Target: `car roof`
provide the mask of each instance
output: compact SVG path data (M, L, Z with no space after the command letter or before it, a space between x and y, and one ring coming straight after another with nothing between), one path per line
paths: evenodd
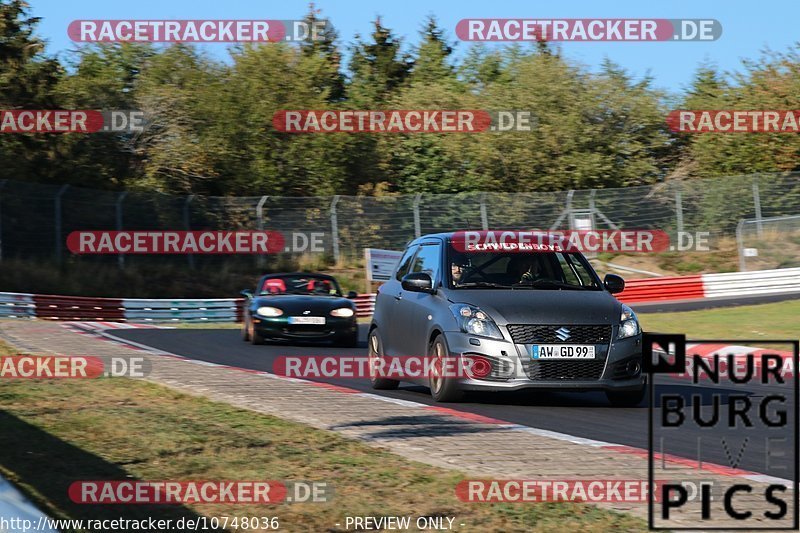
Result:
M477 232L486 233L486 230L462 230L455 232L442 232L423 235L408 242L406 248L413 245L419 244L430 239L440 239L447 243L452 239L453 235L463 233L468 231L471 232ZM536 230L489 230L497 234L507 231L513 232L548 233L548 231ZM548 236L546 241L551 242L554 240L554 236Z

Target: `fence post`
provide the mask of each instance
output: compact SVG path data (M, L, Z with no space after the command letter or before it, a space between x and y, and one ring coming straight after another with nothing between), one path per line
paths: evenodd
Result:
M263 206L270 196L262 196L259 201L256 207L257 227L259 231L264 231L263 210ZM265 258L263 254L259 254L257 257L257 265L259 268L263 268L265 264Z
M0 194L0 263L2 260L3 249L2 246L2 194ZM7 183L8 179L0 180L0 192L4 188Z
M119 195L116 201L115 207L116 211L116 227L117 231L122 231L123 220L122 203L128 193L127 191L122 191ZM121 253L118 256L118 264L119 268L124 270L125 262L125 255Z
M574 222L573 218L572 201L575 190L569 190L566 199L566 210L569 226L569 230L574 229Z
M56 194L54 201L54 217L55 249L56 261L59 266L62 262L62 211L61 198L70 186L69 184L64 184Z
M338 264L340 259L340 252L338 238L338 228L337 205L341 195L335 195L330 206L331 225L332 243L334 263Z
M753 198L755 210L755 214L757 229L757 233L760 238L762 235L762 216L760 198L759 187L758 182L758 178L755 178L752 184Z
M742 231L745 222L744 218L738 222L736 229L736 238L737 246L739 257L739 272L746 272L746 263L744 255L744 251Z
M421 226L419 208L419 204L421 200L421 193L416 193L413 204L414 229L415 233L415 238L419 238L421 235Z
M682 205L682 193L679 188L675 193L676 222L678 236L683 233L684 225Z
M191 231L190 222L190 213L189 209L191 203L195 197L193 194L188 196L186 201L183 207L183 218L184 226L186 231ZM190 269L195 269L195 263L193 254L187 254L187 258Z
M482 229L485 231L488 231L488 216L485 201L487 194L486 192L483 192L480 197L480 212Z

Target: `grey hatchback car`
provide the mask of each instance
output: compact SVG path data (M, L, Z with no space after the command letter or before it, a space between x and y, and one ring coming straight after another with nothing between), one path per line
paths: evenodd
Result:
M499 250L465 251L452 244L453 233L426 235L409 243L390 280L379 288L368 338L369 356L371 360L420 355L441 363L433 368L443 368L444 358L460 358L469 370L459 375L433 371L424 380L436 402L460 401L465 391L503 391L525 389L572 391L602 390L613 405L636 406L645 398L645 381L642 371L642 334L635 312L611 295L624 290L624 279L609 273L602 282L585 257L579 251L507 251ZM400 382L372 372L371 381L374 389L395 389Z

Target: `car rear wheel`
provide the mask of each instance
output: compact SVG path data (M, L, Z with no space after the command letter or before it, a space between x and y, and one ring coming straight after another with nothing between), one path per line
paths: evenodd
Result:
M371 387L376 390L393 390L398 387L399 381L376 376L373 372L374 364L383 358L382 348L379 335L376 329L370 332L368 339L368 353Z
M646 394L647 388L644 384L640 389L629 391L606 391L607 398L612 405L616 407L637 407L644 399Z
M454 377L448 377L444 375L444 369L448 367L446 364L446 358L449 357L448 350L444 339L442 335L438 335L431 344L429 350L429 356L432 360L431 363L431 374L429 378L431 394L434 400L438 402L457 402L462 400L464 395L463 391L458 387L458 383Z

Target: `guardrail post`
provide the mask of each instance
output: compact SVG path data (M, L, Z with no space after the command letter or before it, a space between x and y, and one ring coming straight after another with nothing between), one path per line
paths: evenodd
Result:
M259 231L264 231L263 209L264 203L268 200L269 196L262 196L259 201L256 207L257 227ZM265 264L265 258L263 254L259 254L257 257L257 265L259 268L263 268Z
M195 195L189 195L184 205L183 210L183 218L184 226L186 231L191 231L190 222L190 213L189 209L191 203L195 197ZM194 254L187 254L187 258L190 269L195 269Z
M122 203L128 193L127 191L124 191L119 194L115 204L116 216L116 227L117 231L122 231L123 220ZM118 256L118 264L119 268L124 270L125 262L125 254L120 253Z
M413 212L414 224L415 238L419 238L421 235L421 224L420 219L419 206L421 199L421 193L416 193L413 204Z
M755 208L755 214L757 229L757 233L760 238L762 235L762 215L758 181L756 177L752 184L754 206Z
M340 197L339 195L335 195L331 203L330 208L331 223L332 245L334 262L339 264L340 254L338 238L338 228L337 207Z
M679 188L675 193L676 224L677 228L678 235L683 234L684 225L682 205L682 193Z
M744 273L747 269L744 255L744 251L742 231L745 221L743 219L738 222L736 229L736 238L737 246L739 257L739 271Z
M0 193L0 263L2 260L2 254L3 250L2 245L2 196ZM0 180L0 192L4 188L7 183L8 179Z
M63 194L67 191L70 186L69 184L64 184L56 194L54 201L54 218L55 250L56 261L59 266L62 262L62 208L61 201Z
M487 194L485 192L480 195L480 212L482 228L484 231L488 231L488 216L486 207L485 202Z

